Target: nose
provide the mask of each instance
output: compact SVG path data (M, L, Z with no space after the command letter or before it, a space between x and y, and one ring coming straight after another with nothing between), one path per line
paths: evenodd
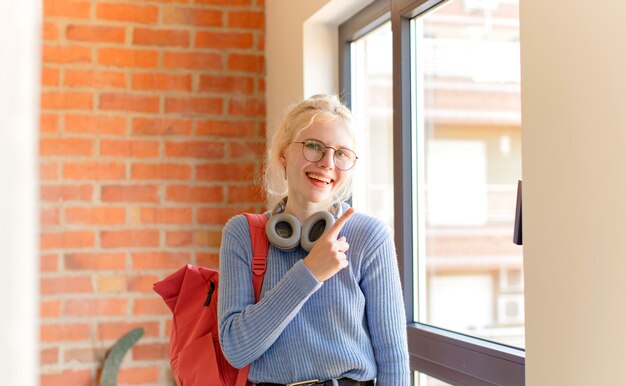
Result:
M318 161L318 165L321 167L331 170L335 168L334 159L334 149L328 148L327 149L323 157ZM333 153L330 153L332 149Z

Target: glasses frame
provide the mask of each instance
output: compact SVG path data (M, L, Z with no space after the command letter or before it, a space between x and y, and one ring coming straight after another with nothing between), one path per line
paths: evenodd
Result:
M324 158L328 149L333 149L333 163L337 169L343 171L347 171L353 168L357 161L358 157L354 151L350 149L342 147L340 148L336 148L329 146L318 140L314 139L310 139L303 141L293 141L292 144L301 144L302 154L305 159L310 162L318 162ZM354 161L350 167L345 169L338 167L335 158L335 156L338 150L342 150L347 151L354 154ZM322 156L316 160L312 160L308 159L305 155L304 146L308 142L315 142L323 146L324 150L322 152Z

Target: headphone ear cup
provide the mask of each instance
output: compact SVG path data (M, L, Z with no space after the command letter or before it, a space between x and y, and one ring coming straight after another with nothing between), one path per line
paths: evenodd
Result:
M331 213L327 211L320 211L309 217L303 224L301 232L300 244L305 251L310 251L313 247L315 242L325 233L327 232L334 223L335 219Z
M288 251L294 249L299 243L301 236L301 229L299 220L293 215L282 213L272 215L266 224L266 232L269 242L276 247L284 251Z

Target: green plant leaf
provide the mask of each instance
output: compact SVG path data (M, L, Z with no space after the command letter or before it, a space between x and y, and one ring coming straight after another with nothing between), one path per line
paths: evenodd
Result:
M139 327L130 331L118 340L111 348L106 356L101 374L99 386L117 386L117 378L120 365L127 351L140 339L144 332L143 328Z

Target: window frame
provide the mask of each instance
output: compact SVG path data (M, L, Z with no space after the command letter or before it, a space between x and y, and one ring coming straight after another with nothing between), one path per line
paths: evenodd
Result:
M392 91L393 95L394 211L395 242L405 304L406 320L413 321L414 287L418 284L413 281L414 264L413 259L413 233L412 147L411 110L411 46L410 25L411 19L436 7L447 0L376 0L339 26L338 32L339 60L339 80L342 99L351 108L351 69L350 44L386 22L391 21L393 58ZM420 323L408 322L407 327L411 370L420 372L452 384L475 385L505 384L514 386L525 384L525 350L488 341Z

